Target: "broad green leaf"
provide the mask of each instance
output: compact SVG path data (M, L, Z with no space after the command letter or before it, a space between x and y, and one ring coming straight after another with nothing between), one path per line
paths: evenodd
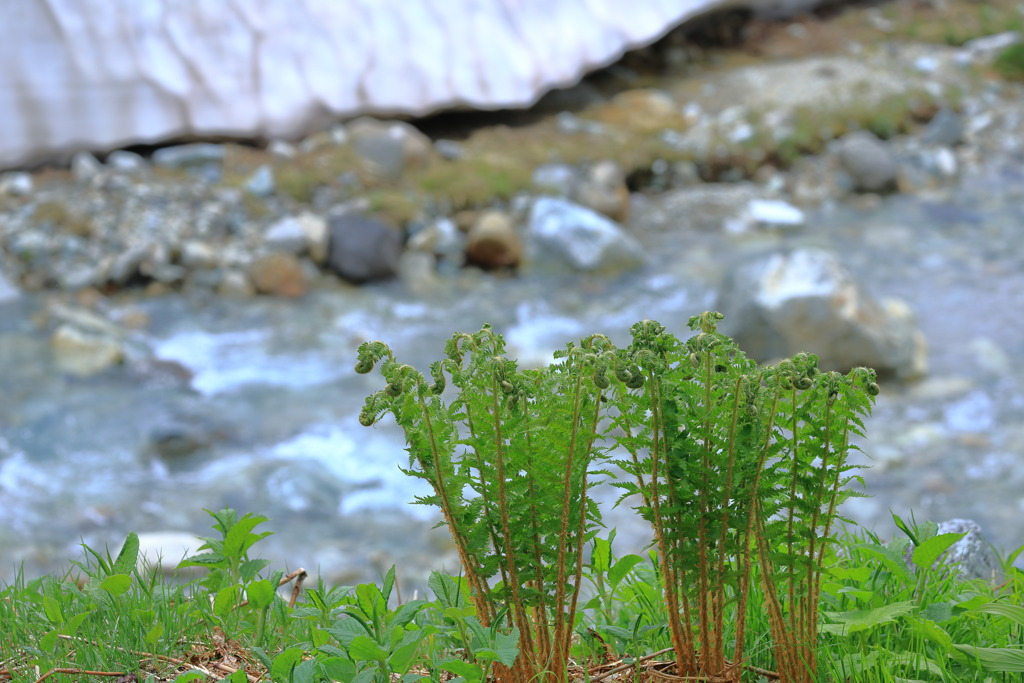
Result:
M60 625L65 621L59 604L52 596L46 595L43 598L43 602L44 612L49 622L55 625Z
M214 599L213 608L213 613L217 616L223 619L233 610L238 603L238 599L240 587L237 585L232 585L218 591Z
M901 550L896 547L887 547L874 544L862 544L858 546L861 550L878 557L889 571L902 579L905 584L913 584L914 577L910 569L903 559Z
M242 557L254 543L272 534L274 532L264 532L257 534L249 533L258 525L268 520L265 516L248 513L239 520L228 530L223 542L223 553L228 557Z
M327 611L329 608L318 590L314 589L307 589L305 592L305 597L317 611ZM298 611L297 609L293 614L294 616Z
M59 636L59 631L55 629L44 634L39 640L39 648L45 652L51 652L55 649Z
M248 679L246 673L244 669L237 669L228 676L222 680L228 683L248 683Z
M998 615L1011 619L1019 625L1024 627L1024 607L996 602L992 602L972 608L977 611Z
M131 576L123 574L114 574L105 578L100 584L100 588L104 590L112 596L116 597L124 593L130 588L131 582Z
M333 626L326 629L343 647L348 648L355 637L368 635L370 632L359 619L347 618L336 621Z
M909 616L908 619L913 625L913 630L919 632L926 638L937 644L944 653L949 653L953 648L952 640L946 631L930 619L915 619Z
M269 607L274 598L275 592L273 587L270 581L264 579L249 584L246 588L246 592L248 599L250 605L259 610Z
M351 679L350 683L370 683L375 680L377 674L378 668L376 664L362 671L353 678Z
M256 578L260 571L269 564L269 560L261 559L252 559L242 562L239 568L239 576L243 582L249 582Z
M414 641L401 646L394 650L387 659L388 666L393 673L405 674L411 666L419 649L421 640L418 639Z
M173 683L190 683L193 681L204 681L206 678L206 674L196 670L192 670L178 675L174 678Z
M323 672L328 679L332 681L348 681L355 677L356 673L356 668L354 662L344 657L336 656L317 660Z
M367 636L356 636L351 642L348 648L348 655L355 661L385 661L389 654L374 640Z
M403 627L410 623L416 616L428 603L424 600L412 600L405 603L393 614L389 620L389 624L392 628L397 627Z
M936 603L931 603L925 606L922 611L922 617L937 623L943 623L949 620L953 617L953 606L947 602L938 602Z
M929 570L942 554L963 537L966 533L946 533L931 537L916 547L913 552L912 559L915 565L922 570Z
M318 678L318 662L314 659L308 659L298 664L292 672L291 679L291 683L315 683Z
M855 610L840 612L823 612L829 619L837 623L821 625L821 630L839 635L848 635L859 631L868 630L880 624L891 622L897 617L912 612L915 608L914 601L903 601L868 610Z
M476 683L482 678L483 672L482 668L477 664L457 659L448 659L438 664L438 668L448 671L463 678L466 683Z
M611 542L603 538L595 538L591 559L590 569L596 574L602 575L607 574L611 567Z
M302 660L303 654L303 650L297 647L293 647L284 650L274 658L270 671L271 678L276 682L286 683L290 678L292 672L295 668Z
M61 630L64 635L73 635L78 629L84 621L91 614L92 609L75 615L68 619Z
M356 594L358 607L364 614L368 618L372 619L377 615L386 612L386 601L379 587L374 584L361 584L356 587Z
M118 555L113 564L113 573L122 574L128 574L137 566L139 551L139 538L134 532L130 532L127 537Z
M393 565L388 571L385 576L381 592L385 603L389 600L396 581L396 567Z
M182 560L177 567L179 569L196 566L201 567L207 567L224 564L226 560L224 556L218 553L208 552L191 556Z
M977 661L985 671L996 672L1024 672L1024 650L1007 648L978 647L973 645L955 644L955 648L969 656L972 661Z
M463 607L468 604L469 592L469 585L465 577L454 577L434 570L428 580L428 586L443 608Z
M616 561L614 565L609 572L608 577L609 581L612 585L616 585L621 582L626 575L637 565L643 562L643 558L637 555L631 554L623 557Z
M163 623L158 622L145 634L144 640L148 645L152 646L156 644L164 634L164 627Z

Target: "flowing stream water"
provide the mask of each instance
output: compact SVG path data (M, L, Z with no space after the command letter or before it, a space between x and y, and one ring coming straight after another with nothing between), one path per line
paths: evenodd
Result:
M379 387L379 377L353 373L355 349L365 339L383 339L405 361L424 369L454 331L473 331L489 320L524 363L545 362L564 343L598 331L623 344L633 321L652 317L683 336L687 317L713 307L722 276L737 258L766 246L815 245L834 249L872 293L904 299L914 310L930 345L930 374L920 382L884 385L863 446L868 498L849 501L847 514L888 534L889 510L923 519L974 518L1004 550L1024 543L1020 517L1024 509L1024 268L1024 186L1016 159L994 160L950 190L925 196L892 195L868 210L843 202L810 213L806 229L738 244L720 232L680 231L661 197L638 198L631 228L652 255L645 270L619 278L546 272L504 278L467 270L449 274L437 290L419 297L398 283L326 286L300 300L199 298L180 293L151 299L128 296L112 299L111 316L143 312L150 323L137 342L151 349L156 362L132 363L90 378L77 379L56 371L47 333L34 322L45 304L37 295L0 304L0 558L0 576L9 578L19 563L29 575L53 569L79 554L78 543L114 549L128 532L182 531L205 536L212 521L202 510L229 506L270 516L262 553L280 566L316 568L333 581L370 580L392 563L413 577L439 565L456 569L451 547L432 510L407 503L424 488L398 470L406 458L402 434L392 422L363 429L356 419L366 395ZM622 510L609 521L619 527L620 551L640 549L647 540L644 525Z

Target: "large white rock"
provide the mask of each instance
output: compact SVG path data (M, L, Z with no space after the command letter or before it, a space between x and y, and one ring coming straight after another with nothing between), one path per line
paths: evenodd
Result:
M528 223L528 260L531 264L554 263L570 266L579 271L619 272L638 268L644 265L646 258L643 248L637 240L608 218L589 209L564 199L544 197L536 199L532 205Z
M882 374L905 378L922 376L927 370L926 343L909 308L899 300L875 300L831 252L814 248L803 248L792 251L769 253L742 264L729 275L716 306L727 316L722 326L750 356L762 361L772 361L803 351L818 354L822 369L845 371L858 366L872 367Z
M551 88L572 85L586 72L616 60L624 51L651 42L688 18L722 7L749 6L764 11L791 11L818 4L822 0L633 0L626 10L619 0L116 0L36 0L0 4L0 169L84 150L105 150L136 143L151 143L184 137L221 136L287 138L301 135L337 117L369 113L418 115L457 106L491 109L527 106Z

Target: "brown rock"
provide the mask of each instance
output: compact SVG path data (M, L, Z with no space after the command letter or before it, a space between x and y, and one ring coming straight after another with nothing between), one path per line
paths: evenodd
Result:
M480 215L469 231L466 255L468 262L489 269L517 266L521 260L523 249L512 218L506 214L499 211L487 211Z
M249 276L257 292L274 296L295 297L301 296L306 292L307 284L300 261L297 257L291 254L280 252L275 252L259 258L250 266Z

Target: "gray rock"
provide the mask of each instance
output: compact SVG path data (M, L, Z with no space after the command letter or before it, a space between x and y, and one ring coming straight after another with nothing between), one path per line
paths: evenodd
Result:
M244 189L253 196L258 197L266 197L272 194L275 190L275 182L273 170L269 165L264 164L259 166L255 172L247 178L244 184Z
M318 265L323 265L327 258L329 239L329 232L327 222L323 217L309 212L304 212L295 219L304 232L306 248L312 261Z
M407 249L424 252L461 263L465 250L465 237L453 220L449 218L438 218L428 224L422 229L411 235L407 244Z
M208 243L198 240L186 240L181 244L179 259L180 264L188 268L195 269L204 269L216 267L218 261L217 253L214 247Z
M91 376L118 364L123 363L126 356L124 347L115 339L90 331L83 330L69 324L61 324L50 338L56 364L63 371L81 377Z
M636 239L622 230L618 224L591 210L566 200L553 198L538 198L532 205L528 225L529 255L530 261L543 262L553 258L580 271L618 271L634 269L642 266L646 260L642 247Z
M18 297L20 294L19 290L9 281L2 270L0 270L0 303L12 300Z
M963 141L965 130L965 125L959 114L948 108L941 108L926 126L921 135L922 142L933 145L939 145L949 147L959 144Z
M284 140L272 140L267 146L267 152L272 156L282 159L293 159L297 154L296 146Z
M628 219L630 198L623 167L614 161L603 160L586 169L570 196L575 201L607 216L620 223L624 222Z
M217 290L219 295L228 297L245 298L252 297L255 293L255 289L245 272L233 269L223 269L221 272L221 278Z
M435 149L440 156L444 159L451 160L455 160L461 158L464 153L463 146L456 141L444 139L439 139L434 144Z
M75 291L91 287L97 287L103 285L106 278L101 264L89 263L73 263L63 267L57 274L57 282L62 289L69 291Z
M71 169L74 179L78 182L85 183L90 182L100 177L104 170L104 166L92 154L83 151L75 154L71 160Z
M538 166L534 171L531 178L534 187L541 191L550 192L567 197L572 193L579 179L579 171L572 165L560 163L551 163Z
M880 302L869 296L832 253L819 249L806 248L788 252L776 252L759 256L735 268L728 276L716 307L726 315L723 327L751 357L761 361L772 361L803 351L818 354L822 369L844 371L857 366L873 367L881 374L904 378L920 376L926 371L926 344L913 316L905 304L892 300Z
M398 271L399 261L403 248L403 239L399 230L379 222L356 215L341 215L330 220L328 224L329 244L326 265L341 277L357 283L373 280L393 277Z
M124 150L117 150L108 155L106 162L108 167L117 171L124 173L132 174L139 173L145 170L147 164L144 158L138 154Z
M894 189L899 171L899 165L895 156L889 147L871 133L864 131L857 131L844 136L840 140L838 146L839 159L843 167L850 176L856 190L864 192L881 192Z
M806 217L802 210L782 200L756 199L750 201L738 217L726 220L724 225L726 233L735 234L743 234L752 233L760 229L775 230L790 230L802 227L805 223Z
M299 217L287 216L271 224L267 229L264 235L264 243L274 251L284 251L296 254L301 254L306 250L307 242L307 232Z
M19 196L27 196L32 192L34 184L31 174L24 172L10 172L8 173L0 174L0 195Z
M402 175L407 169L424 167L428 164L433 153L433 146L430 139L409 123L398 121L386 122L364 117L348 123L347 129L354 149L369 172L383 178L396 178Z
M218 164L224 161L225 149L223 145L208 143L193 143L163 148L155 151L152 156L153 163L159 166L167 168L184 168L190 166L198 166L213 163Z

